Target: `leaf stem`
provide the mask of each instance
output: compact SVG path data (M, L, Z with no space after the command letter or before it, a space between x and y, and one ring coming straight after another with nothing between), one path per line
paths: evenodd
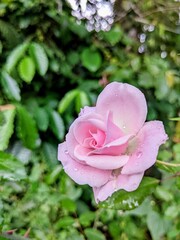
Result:
M173 167L180 167L180 164L176 163L178 164L174 163L170 163L158 160L156 160L156 163L158 163L162 165Z

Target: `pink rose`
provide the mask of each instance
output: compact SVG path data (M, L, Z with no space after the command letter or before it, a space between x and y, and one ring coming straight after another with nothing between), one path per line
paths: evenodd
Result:
M106 86L99 96L95 107L85 107L80 113L78 118L72 124L66 137L66 141L60 144L58 148L58 158L64 166L64 171L78 184L89 184L93 189L96 202L105 200L117 190L122 189L129 191L133 191L137 189L143 177L145 171L155 163L159 147L162 144L168 139L164 129L163 123L159 121L153 121L145 122L147 113L147 106L145 98L142 92L135 87L128 84L113 82Z

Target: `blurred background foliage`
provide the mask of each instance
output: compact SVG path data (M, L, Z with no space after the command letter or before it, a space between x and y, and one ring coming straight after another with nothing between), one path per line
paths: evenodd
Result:
M180 1L139 1L117 0L114 5L115 18L110 31L94 31L90 32L86 29L87 19L79 20L71 15L71 9L68 4L57 0L50 1L40 0L1 0L0 5L0 82L1 86L0 97L0 229L3 234L2 239L20 239L23 235L32 239L100 240L109 239L117 240L138 239L179 239L180 233L180 190L180 173L175 169L158 165L148 170L146 175L159 179L160 183L154 188L153 192L138 208L129 211L115 210L98 207L94 202L91 189L87 186L78 186L66 176L61 165L57 160L57 144L63 140L68 128L82 107L86 105L93 106L100 91L111 81L127 82L141 89L145 94L148 104L148 120L158 119L163 121L170 140L161 149L159 156L160 160L176 163L180 162L180 121L170 121L169 118L178 117L180 113Z

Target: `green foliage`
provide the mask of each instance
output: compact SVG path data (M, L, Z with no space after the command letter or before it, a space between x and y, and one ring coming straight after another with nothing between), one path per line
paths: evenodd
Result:
M23 56L29 45L28 42L26 42L24 43L19 45L14 49L13 50L8 57L5 64L5 68L8 73L11 73L12 71L15 67L18 62Z
M1 83L6 94L8 98L12 99L13 100L20 101L21 99L20 93L20 89L15 79L12 78L7 72L3 71L2 70L1 77Z
M7 149L9 142L9 140L13 132L14 128L14 124L15 110L14 106L11 106L11 108L3 111L0 111L1 124L0 125L0 151Z
M14 181L18 181L25 178L26 177L26 173L23 164L17 160L14 156L4 152L0 151L0 179Z
M153 240L157 240L161 238L167 230L165 229L168 229L168 222L164 220L162 216L156 212L154 211L152 211L148 214L147 219L147 224L149 229L152 236L152 238Z
M42 108L38 107L36 110L36 113L34 117L35 117L38 128L40 131L44 131L44 133L47 129L49 125L49 117L48 113L46 109L41 107Z
M65 131L65 129L63 121L61 117L58 113L59 112L53 111L49 111L50 123L50 127L54 134L60 141L63 140L64 135Z
M82 63L84 67L86 67L89 71L94 72L95 72L100 68L102 61L100 53L97 51L89 48L85 48L82 53L81 56Z
M180 50L178 30L178 2L172 3L160 0L156 1L116 1L115 5L116 21L109 32L88 32L85 27L83 19L79 25L71 15L70 10L63 1L41 1L37 0L19 1L8 0L0 3L0 83L3 90L0 94L0 218L1 233L6 234L8 230L17 229L16 234L10 235L15 239L20 239L30 227L29 239L65 240L106 239L118 240L123 239L155 239L176 240L179 236L179 215L180 183L179 168L168 165L162 165L160 161L172 164L179 164L180 154L180 125L179 116L180 100L179 96L180 88L179 68L180 64ZM148 120L158 119L163 121L170 140L161 148L156 165L147 171L142 183L136 191L128 193L122 190L114 193L112 197L99 205L95 204L91 189L87 186L78 186L65 174L61 164L57 161L57 148L59 143L63 141L70 125L84 106L94 106L98 95L105 85L112 81L127 82L141 89L145 95L148 103Z
M91 228L87 228L85 231L85 235L86 235L88 240L94 239L95 240L105 240L105 237L99 230Z
M32 80L35 74L35 66L33 60L29 57L24 57L20 62L18 68L19 74L20 76L25 82L30 83Z
M7 42L10 47L16 46L16 43L17 45L20 39L20 37L17 31L13 25L5 21L1 20L0 21L0 33L2 36Z
M139 206L143 201L146 197L152 193L155 187L158 183L159 182L157 179L146 177L145 176L137 190L130 192L127 193L126 191L122 190L119 191L114 193L108 200L100 204L100 206L104 207L111 208L119 210L130 210L135 208Z
M36 125L34 120L27 110L22 106L18 106L17 109L17 114L18 120L17 129L19 138L20 138L25 146L31 149L33 149L37 147L38 135Z
M90 105L90 103L89 99L87 95L84 91L76 89L69 91L61 100L58 107L58 111L62 114L63 113L68 109L69 105L74 103L75 100L75 108L77 113L79 113L81 108L84 108L82 107Z
M116 44L120 41L123 36L123 32L121 28L119 27L121 26L115 25L111 30L107 32L103 32L102 34L103 38L107 41L112 45L114 46Z
M30 53L32 57L33 58L36 65L37 70L40 75L43 76L46 74L48 67L48 59L43 47L40 44L36 43L31 43L30 47L29 48Z

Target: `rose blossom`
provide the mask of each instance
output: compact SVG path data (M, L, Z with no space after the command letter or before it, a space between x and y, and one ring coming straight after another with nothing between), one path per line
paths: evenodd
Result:
M155 163L158 151L160 145L164 143L168 138L165 132L162 121L153 121L145 122L147 113L147 106L145 98L142 92L132 85L114 82L107 85L104 90L100 93L95 107L86 107L80 112L79 116L72 124L66 137L66 141L60 144L58 148L58 158L64 166L64 170L77 184L89 184L93 189L94 195L96 202L105 200L117 190L122 189L129 191L133 191L137 189L143 177L145 171Z

